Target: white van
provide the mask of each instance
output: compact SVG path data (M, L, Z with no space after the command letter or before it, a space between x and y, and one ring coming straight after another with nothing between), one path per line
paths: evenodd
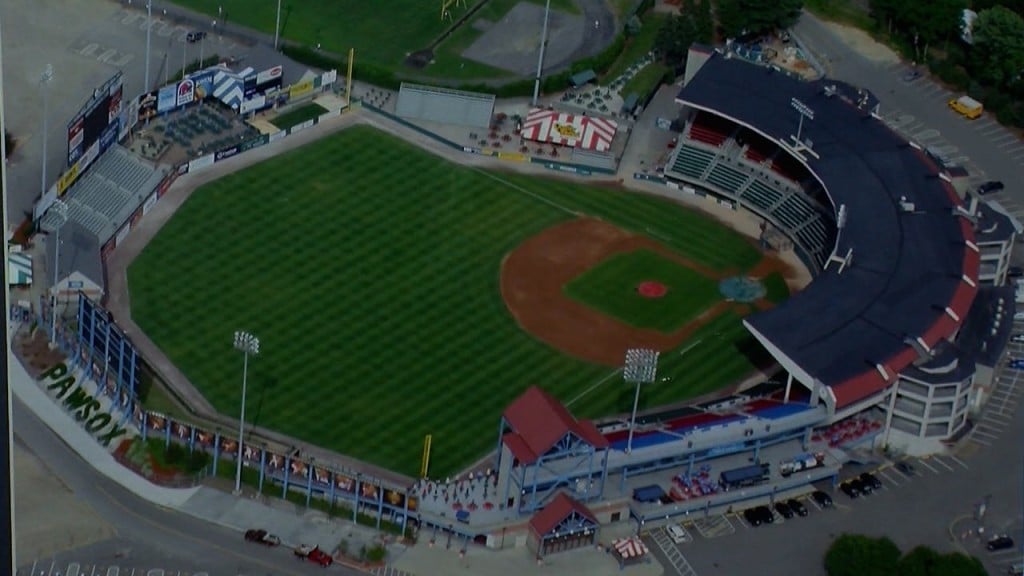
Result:
M668 534L674 543L679 544L688 541L687 533L682 527L677 524L672 524L667 527L666 530Z

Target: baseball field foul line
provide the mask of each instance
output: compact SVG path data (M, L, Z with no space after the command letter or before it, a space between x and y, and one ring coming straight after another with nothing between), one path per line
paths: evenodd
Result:
M536 194L517 185L507 181L485 170L478 168L471 168L475 171L506 186L529 196L539 201L549 205L568 214L575 216L581 216L581 213L570 209L542 196Z
M618 368L586 389L566 403L567 408L571 406L578 401L610 379L616 376L622 372L622 368Z

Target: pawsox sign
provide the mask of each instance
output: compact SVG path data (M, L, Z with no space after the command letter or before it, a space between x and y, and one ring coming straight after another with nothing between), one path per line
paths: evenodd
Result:
M76 383L76 378L71 372L66 364L61 362L56 364L44 372L41 376L41 381L48 391L54 394L58 400L62 400L65 409L71 413L77 421L81 422L86 430L96 437L103 446L109 446L110 442L116 438L127 434L127 428L117 425L117 418L102 409L102 405L81 385Z

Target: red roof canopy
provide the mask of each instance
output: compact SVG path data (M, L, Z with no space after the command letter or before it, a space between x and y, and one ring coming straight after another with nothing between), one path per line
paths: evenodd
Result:
M546 453L569 432L596 448L606 448L608 443L591 421L577 421L565 407L556 399L536 386L532 386L511 404L504 412L504 418L514 432L504 435L505 443L520 461L527 464L535 462L537 458Z
M540 511L533 515L529 523L531 529L539 536L546 535L552 531L574 511L596 525L598 523L592 512L584 505L571 498L563 492L559 492L553 500Z

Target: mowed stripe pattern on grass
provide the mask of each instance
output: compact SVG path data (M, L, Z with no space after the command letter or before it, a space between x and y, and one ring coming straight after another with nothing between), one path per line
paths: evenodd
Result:
M356 127L201 187L183 206L128 270L135 320L222 413L239 413L242 355L231 348L231 333L242 328L261 337L261 357L250 362L247 420L410 475L418 469L423 434L434 434L432 474L448 475L494 446L497 420L506 405L530 385L539 384L566 401L612 372L562 355L519 330L505 308L498 286L501 258L524 239L573 215L536 197L613 221L638 232L648 226L664 234L662 240L688 257L715 267L735 266L758 254L744 239L717 224L665 201L556 181L492 173L456 166L398 139L365 127ZM736 316L717 319L701 331L716 335L697 347L704 353L664 354L660 372L673 380L647 397L652 406L710 391L749 371L750 363L736 354L736 342L748 339ZM629 410L632 397L620 398L621 382L611 378L572 407L583 418Z

